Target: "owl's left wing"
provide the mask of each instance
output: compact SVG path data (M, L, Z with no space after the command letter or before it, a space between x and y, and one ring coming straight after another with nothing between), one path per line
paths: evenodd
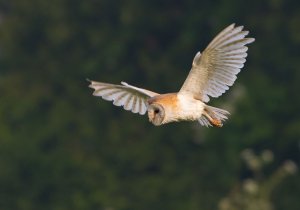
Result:
M243 67L246 60L248 47L246 45L253 42L255 38L245 38L249 31L243 31L243 26L236 27L233 23L217 35L210 43L201 55L199 51L194 58L192 68L179 93L188 93L205 102L209 102L209 96L214 97L218 97L221 95L233 85L241 68Z
M92 83L88 86L94 89L93 95L95 96L99 96L108 101L113 101L113 104L117 106L122 106L126 110L132 111L134 113L138 113L142 115L146 114L147 108L147 99L154 96L159 95L159 94L151 91L140 88L135 87L128 84L124 82L121 82L122 85L118 85L112 84L93 81L88 80Z

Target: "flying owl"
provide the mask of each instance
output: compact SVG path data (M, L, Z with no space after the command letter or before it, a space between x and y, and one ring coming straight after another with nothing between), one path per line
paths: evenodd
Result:
M222 127L224 121L228 118L229 112L225 110L207 105L211 97L216 98L220 96L233 85L237 77L246 60L248 47L245 45L254 42L255 38L244 38L249 32L243 30L243 26L235 26L235 24L231 24L216 36L202 53L198 52L195 56L192 63L192 67L186 79L179 92L173 93L161 94L133 86L121 81L121 85L90 81L89 87L94 89L93 95L102 97L104 100L113 101L114 106L122 106L126 110L143 115L147 112L149 121L156 126L172 122L181 121L197 121L202 125L207 127L212 126Z

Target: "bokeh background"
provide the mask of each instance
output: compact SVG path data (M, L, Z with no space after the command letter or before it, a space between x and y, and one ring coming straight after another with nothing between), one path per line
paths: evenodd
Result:
M99 0L17 0L9 1L0 0L0 210L63 210L67 209L80 210L92 209L107 210L294 210L300 210L300 177L297 169L300 162L300 111L300 1L292 0L221 0L193 1ZM190 69L192 60L197 51L202 50L217 33L233 22L246 28L256 40L249 48L247 62L234 86L219 99L214 99L211 104L229 110L232 114L223 128L204 128L196 123L188 122L176 123L155 127L148 122L147 117L133 114L91 95L86 78L105 82L116 83L123 81L158 92L173 92L179 89Z

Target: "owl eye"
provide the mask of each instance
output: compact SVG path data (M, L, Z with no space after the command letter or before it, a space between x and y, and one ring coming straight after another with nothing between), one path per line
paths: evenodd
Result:
M161 111L157 108L155 110L154 108L154 113L157 114Z

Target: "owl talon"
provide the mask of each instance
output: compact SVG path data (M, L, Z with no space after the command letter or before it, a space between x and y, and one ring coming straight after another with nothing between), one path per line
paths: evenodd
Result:
M222 121L217 119L212 119L211 122L214 126L218 127L222 127L223 125Z

